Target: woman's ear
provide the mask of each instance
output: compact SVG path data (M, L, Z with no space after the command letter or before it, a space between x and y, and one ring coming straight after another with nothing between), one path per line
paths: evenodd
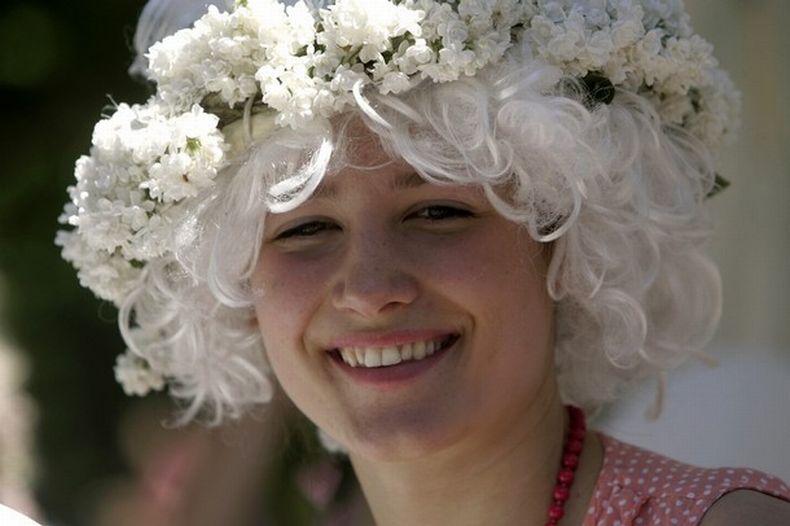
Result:
M555 240L546 242L540 243L541 249L541 253L544 258L547 268L551 262L552 258L554 254L555 244Z

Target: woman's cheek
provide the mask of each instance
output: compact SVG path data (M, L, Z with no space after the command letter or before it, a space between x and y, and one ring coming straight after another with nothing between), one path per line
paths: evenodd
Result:
M328 281L331 270L330 258L323 255L304 254L299 252L293 253L279 252L272 249L268 254L265 252L259 263L256 275L261 286L263 298L283 306L293 303L315 301L319 299L325 285Z
M302 344L305 332L310 320L310 316L317 310L327 293L331 270L328 264L320 258L306 258L271 250L264 250L256 272L253 284L259 291L255 307L262 336L269 355L281 349L290 349Z

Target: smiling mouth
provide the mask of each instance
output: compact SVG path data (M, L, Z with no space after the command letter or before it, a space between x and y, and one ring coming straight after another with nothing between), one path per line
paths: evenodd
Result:
M413 342L401 345L396 345L381 347L345 347L329 351L333 358L355 368L380 368L393 366L406 362L413 362L423 360L450 347L461 337L455 333L438 339Z

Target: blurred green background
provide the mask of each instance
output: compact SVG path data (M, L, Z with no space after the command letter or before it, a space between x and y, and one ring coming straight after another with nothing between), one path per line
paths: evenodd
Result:
M92 126L111 100L137 102L146 98L147 88L129 79L126 71L132 59L131 42L136 18L145 3L141 0L20 1L4 0L0 6L0 100L2 104L0 192L0 340L0 351L21 356L27 373L24 387L35 402L34 426L26 443L37 462L30 482L43 517L53 524L86 525L93 506L91 500L100 482L128 469L119 453L118 420L135 401L126 400L113 380L112 365L123 345L116 329L115 310L79 287L73 270L61 260L52 242L76 158L89 149ZM744 92L744 124L740 141L726 152L720 163L720 172L734 182L732 188L712 202L712 211L721 228L710 249L722 268L726 291L724 319L717 341L790 348L790 274L786 271L790 253L790 183L790 103L786 94L790 79L790 4L781 0L687 0L697 30L716 45L718 57Z
M62 262L52 240L76 157L89 149L91 129L111 94L118 100L141 100L147 89L130 81L125 70L131 56L129 44L141 2L129 0L108 2L98 0L25 2L4 0L0 8L0 99L2 103L2 160L0 203L0 328L9 344L24 354L30 373L26 386L38 407L33 449L38 461L35 497L48 519L60 524L85 524L86 500L96 482L123 469L117 450L116 427L126 401L113 382L112 368L116 351L124 349L116 329L114 308L97 302L90 293L76 286L73 270Z

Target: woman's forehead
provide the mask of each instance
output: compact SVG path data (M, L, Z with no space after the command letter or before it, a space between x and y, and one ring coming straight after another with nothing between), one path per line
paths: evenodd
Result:
M379 186L384 190L394 192L431 184L412 168L407 166L401 170L395 167L385 173L363 172L357 170L351 173L343 172L329 176L322 181L312 196L313 199L331 199L336 198L346 184L370 184Z

